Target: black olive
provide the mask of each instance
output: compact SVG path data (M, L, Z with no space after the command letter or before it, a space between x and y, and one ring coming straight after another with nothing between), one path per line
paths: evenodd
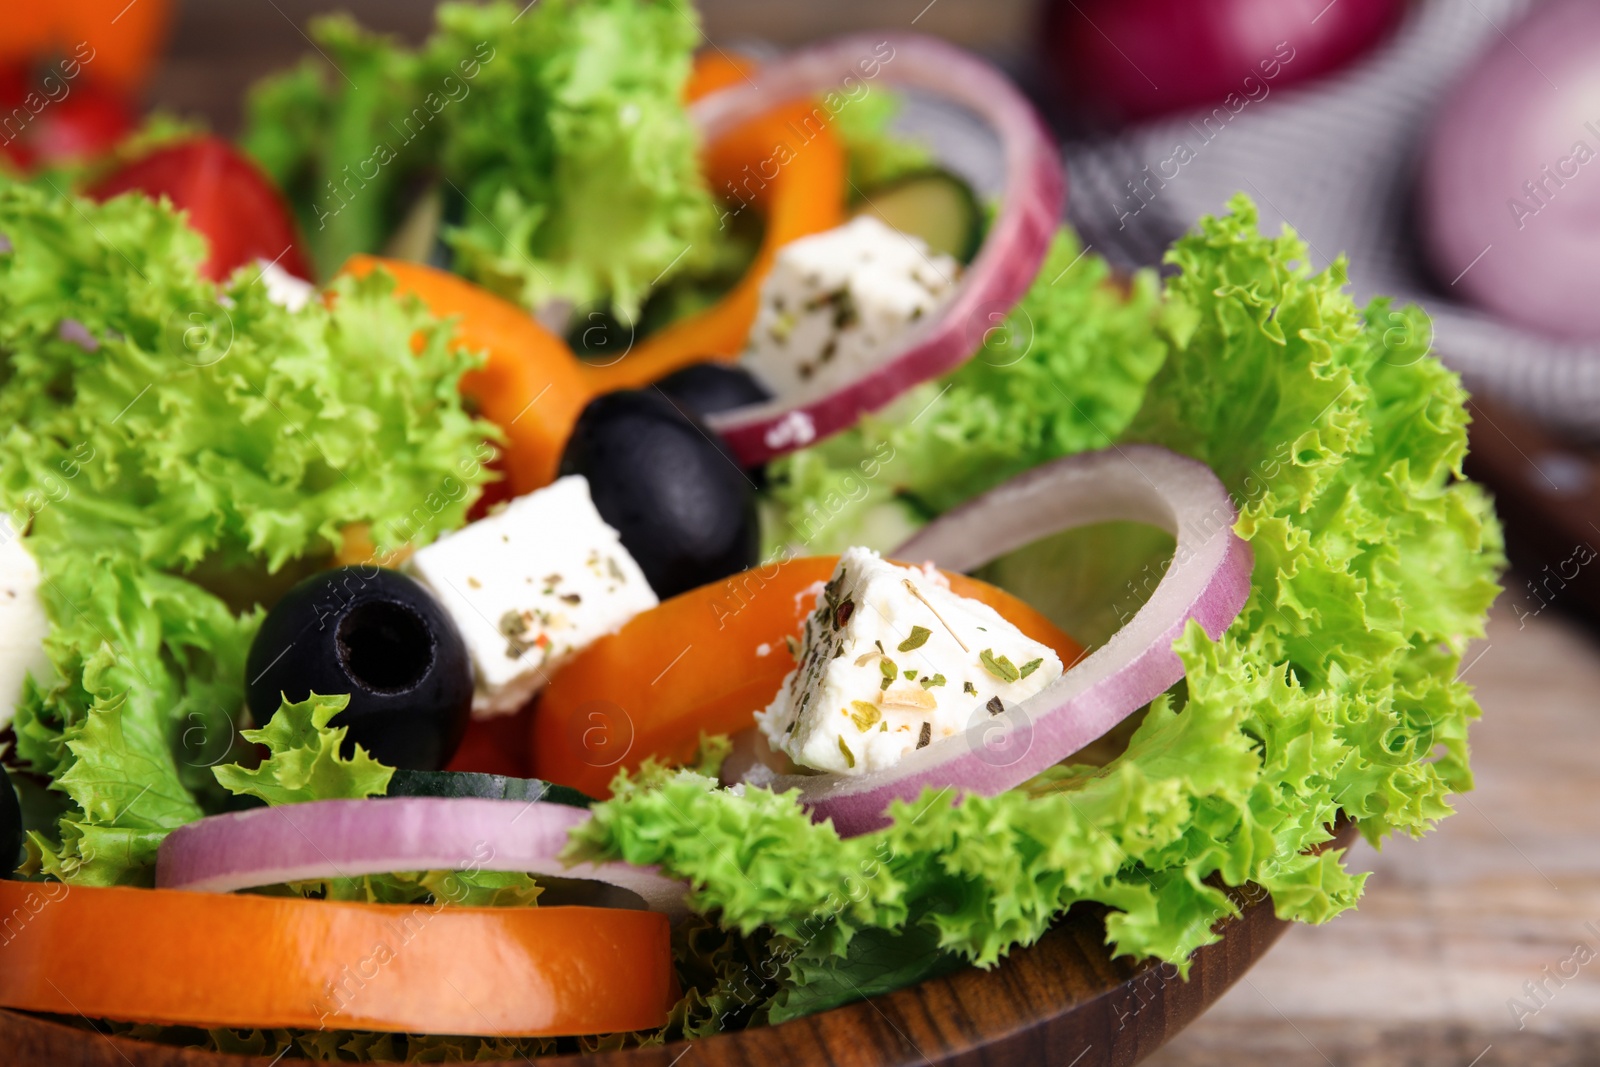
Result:
M654 383L673 403L692 416L703 418L718 413L764 402L772 398L772 393L747 371L737 366L714 362L704 362L687 366Z
M22 856L24 841L24 830L20 803L12 781L6 771L0 770L0 878L10 878L16 870Z
M687 366L657 381L654 386L687 416L702 420L711 415L765 402L773 398L771 392L751 374L739 367L715 362L704 362ZM757 491L767 488L767 474L765 465L745 469Z
M616 392L595 398L583 411L566 446L560 472L585 475L598 513L616 530L655 591L663 599L741 571L757 563L759 540L753 484L713 432L681 411L656 390Z
M461 634L430 593L416 581L396 571L356 565L323 572L296 584L269 612L250 649L246 667L247 699L254 721L263 725L279 708L283 697L298 703L312 694L349 694L349 705L330 724L348 727L343 755L350 756L357 744L386 765L432 771L444 766L459 746L470 716L473 682L471 666Z

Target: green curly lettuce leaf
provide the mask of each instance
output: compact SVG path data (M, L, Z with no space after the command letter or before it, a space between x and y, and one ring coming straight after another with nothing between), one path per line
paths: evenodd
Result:
M336 284L331 308L317 300L295 313L272 303L247 269L220 290L198 275L204 241L169 210L135 195L100 204L64 198L48 188L0 182L0 408L0 503L41 568L54 678L30 683L16 714L16 759L71 801L54 832L33 835L34 869L86 885L148 883L156 846L167 831L230 802L209 771L241 745L232 721L243 704L243 661L261 616L253 606L332 555L347 524L367 523L380 547L425 542L460 523L484 480L490 428L462 411L457 382L473 361L450 350L448 330L413 303L398 302L386 277Z
M231 711L240 701L245 655L260 616L235 616L221 601L184 579L154 571L117 552L80 552L58 545L44 552L30 540L44 578L40 594L53 627L45 646L59 677L49 683L30 681L15 714L16 755L29 768L51 775L51 789L71 801L50 833L33 832L30 850L38 870L66 881L100 885L140 880L153 863L157 846L170 829L198 818L225 796L210 779L208 764L235 750Z
M1145 388L1166 357L1166 347L1152 326L1159 313L1159 288L1153 271L1136 274L1123 292L1103 259L1085 253L1074 233L1059 233L1034 285L1007 319L989 331L977 356L945 378L918 388L884 411L864 418L854 427L773 463L764 534L769 554L785 545L809 553L837 552L855 544L890 549L929 517L1040 463L1067 453L1106 447L1126 428L1144 398Z
M335 68L314 59L261 83L251 94L242 144L289 193L321 268L330 272L354 251L378 252L420 186L437 182L450 206L445 234L458 272L532 308L558 298L584 307L603 303L631 321L651 288L685 270L715 260L716 212L698 168L695 137L681 98L700 30L692 6L633 0L547 0L535 6L508 3L440 5L435 33L419 50L362 30L346 16L315 20L310 33Z
M682 101L694 49L701 41L697 16L689 5L631 0L547 0L529 12L512 3L443 6L439 11L440 34L427 49L433 69L446 69L480 42L489 41L498 54L484 64L473 89L480 95L451 116L440 165L465 194L467 205L460 227L447 235L462 273L531 307L559 297L583 306L607 300L623 320L632 320L648 290L671 274L706 261L713 247L717 215L698 166L695 134Z
M218 783L235 795L256 797L272 806L328 799L358 799L385 795L394 770L378 761L357 744L349 757L340 754L349 728L330 726L331 720L349 705L348 695L311 695L301 703L284 699L278 711L261 728L241 731L244 740L267 747L268 755L252 768L231 763L212 768Z
M415 304L393 299L393 281L382 275L334 283L331 309L316 300L294 314L273 303L245 268L221 294L196 273L204 242L178 216L134 194L95 206L19 185L0 186L0 227L13 249L0 257L0 344L7 356L0 374L0 497L32 519L31 541L126 552L157 569L190 568L216 555L230 569L253 557L275 572L292 559L336 549L341 527L355 522L411 524L401 540L425 541L461 524L477 486L487 478L476 450L493 430L463 412L456 383L472 361L449 348L450 331ZM62 331L82 328L92 340L88 346L65 338Z
M1465 733L1479 708L1456 675L1466 642L1480 635L1502 561L1501 535L1484 492L1460 476L1468 423L1460 381L1429 355L1430 331L1422 312L1377 302L1362 311L1346 295L1344 263L1311 273L1306 248L1292 233L1262 237L1253 205L1242 197L1175 246L1162 306L1119 336L1157 347L1147 384L1094 419L1066 419L1048 446L1071 452L1115 440L1157 443L1207 461L1229 487L1241 510L1236 528L1255 551L1254 589L1238 621L1215 643L1193 624L1176 645L1187 679L1148 708L1121 752L1104 765L1062 764L1019 789L986 799L932 791L892 807L890 827L847 840L808 819L792 794L726 789L690 770L617 779L615 793L574 836L571 855L658 865L694 884L693 904L741 932L768 929L798 947L768 1010L775 1016L838 1002L826 974L870 931L913 931L939 950L983 966L1038 938L1061 911L1082 900L1107 905L1106 936L1118 954L1165 959L1186 972L1193 950L1216 939L1215 923L1239 909L1224 887L1263 886L1281 918L1319 923L1356 904L1365 878L1346 869L1342 849L1313 853L1342 811L1375 843L1396 832L1418 835L1451 811L1449 795L1471 788ZM1110 574L1136 576L1130 587L1103 592L1138 601L1138 562L1163 570L1158 541L1102 542ZM1082 564L1052 570L1059 553L1000 571L1021 593L1083 577ZM1008 411L1024 423L1046 405L996 375L988 380L997 434ZM1082 347L1077 374L1127 379L1126 351L1100 342ZM1033 384L1055 391L1082 387L1038 375ZM956 475L949 496L983 486Z
M240 731L244 741L267 747L268 755L253 766L226 764L211 769L218 783L236 796L254 797L272 806L332 799L359 799L386 796L394 769L373 758L358 744L347 758L342 752L348 730L331 722L350 703L347 695L324 696L313 694L300 703L286 700L263 728ZM522 873L478 870L431 871L389 873L302 881L260 890L265 893L368 903L403 904L447 903L460 906L532 906L542 891L531 876Z

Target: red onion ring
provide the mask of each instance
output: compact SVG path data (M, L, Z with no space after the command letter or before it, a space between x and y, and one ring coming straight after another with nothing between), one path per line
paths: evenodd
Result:
M966 51L921 35L861 35L845 36L761 66L746 81L703 98L691 107L691 115L707 140L793 100L816 96L849 81L866 81L873 65L886 84L928 90L970 109L994 127L1001 141L1007 179L999 214L944 313L909 334L897 350L869 372L823 397L799 404L777 401L715 416L709 422L725 438L742 464L753 466L853 425L863 414L881 408L913 386L956 368L975 352L984 334L1022 298L1036 277L1059 224L1066 193L1066 178L1054 142L1034 109L1004 74Z
M1236 619L1251 591L1252 551L1233 530L1238 513L1222 482L1202 463L1156 447L1138 445L1067 457L1042 465L945 514L890 554L903 560L930 560L947 570L968 570L1050 534L1101 522L1136 521L1165 529L1177 536L1172 564L1144 607L1103 645L1038 694L992 718L984 715L967 730L913 752L893 768L859 776L833 774L776 776L766 786L776 791L796 789L815 820L831 819L843 837L888 825L887 808L892 800L912 800L929 787L992 795L1011 789L1083 748L1181 679L1185 671L1172 646L1193 619L1215 640Z
M173 831L158 849L156 887L207 892L227 892L294 881L420 870L496 870L602 882L637 893L651 910L663 912L676 921L687 915L687 884L664 877L654 870L621 863L563 865L559 858L571 830L591 817L588 811L566 805L473 798L399 797L364 800L328 800L253 809L203 818Z

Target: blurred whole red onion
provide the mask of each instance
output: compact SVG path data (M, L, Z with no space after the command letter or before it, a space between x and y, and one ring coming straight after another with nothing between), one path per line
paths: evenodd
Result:
M1436 274L1449 291L1507 319L1553 336L1600 338L1600 5L1591 0L1548 0L1500 38L1446 97L1428 145L1419 190L1419 215L1424 242Z
M1275 88L1307 80L1342 67L1382 40L1400 22L1407 0L1184 0L1047 0L1043 42L1045 67L1073 102L1115 118L1137 120L1179 110L1222 103L1231 92L1250 99L1268 81Z

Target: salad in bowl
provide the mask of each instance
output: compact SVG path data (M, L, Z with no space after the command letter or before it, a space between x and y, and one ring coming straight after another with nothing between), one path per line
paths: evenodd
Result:
M93 167L0 178L0 709L7 788L0 790L0 1006L215 1051L340 1060L490 1059L656 1043L779 1023L1002 957L1037 940L1074 904L1099 905L1111 952L1187 967L1238 906L1229 888L1260 886L1281 918L1320 923L1357 904L1364 881L1329 843L1344 820L1372 841L1427 830L1471 784L1466 729L1479 710L1456 671L1497 590L1502 540L1486 493L1461 476L1468 420L1460 381L1431 355L1422 311L1351 301L1341 260L1316 269L1293 232L1265 236L1242 195L1173 246L1165 271L1118 275L1065 226L1059 153L1030 105L1000 72L948 44L900 33L849 37L766 58L706 49L688 10L639 0L570 0L533 6L444 4L434 36L412 49L335 18L312 29L324 57L259 85L239 146L174 126ZM989 131L1002 174L990 187L892 121L930 101Z

